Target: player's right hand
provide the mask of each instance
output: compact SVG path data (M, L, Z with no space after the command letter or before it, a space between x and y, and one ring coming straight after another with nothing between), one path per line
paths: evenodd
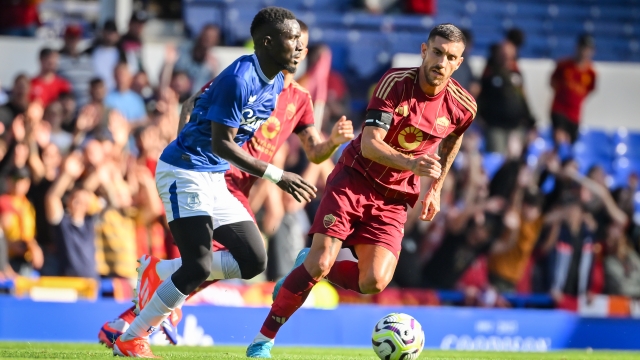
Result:
M415 174L419 176L426 176L434 179L438 179L441 175L442 169L441 165L439 161L440 159L439 155L435 154L426 154L419 157L413 159L411 171Z
M307 182L300 176L294 173L288 172L284 172L281 179L277 184L281 189L293 196L295 200L301 203L303 201L309 202L316 197L317 188Z

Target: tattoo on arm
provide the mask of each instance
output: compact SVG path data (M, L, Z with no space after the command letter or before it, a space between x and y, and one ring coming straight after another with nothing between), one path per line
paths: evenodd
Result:
M331 157L331 156L338 147L337 145L333 145L329 139L323 142L322 142L317 130L312 126L310 126L298 133L301 142L307 156L310 161L317 164L321 163Z
M193 95L189 98L183 103L179 118L179 121L177 134L179 134L190 119L189 118L194 107L195 99L203 92L199 91Z
M460 149L463 137L463 135L457 136L453 134L442 140L440 147L440 152L442 171L440 178L435 181L434 185L435 189L439 191L442 187L444 180L452 165Z

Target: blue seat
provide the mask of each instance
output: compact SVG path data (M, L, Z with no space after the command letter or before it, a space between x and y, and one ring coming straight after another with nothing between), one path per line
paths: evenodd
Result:
M616 143L616 156L625 157L629 158L633 160L640 160L640 133L636 132L629 132L625 134L621 134L621 132L619 132L614 135L614 140Z
M183 13L185 25L189 28L190 33L195 37L201 30L204 26L211 23L220 26L223 24L223 20L222 11L214 4L193 3L185 2L185 5L183 9Z
M501 153L487 153L483 155L482 161L482 165L485 172L491 180L495 174L500 168L503 164L505 160L505 156Z
M374 31L363 31L351 30L346 34L342 34L349 40L349 49L348 62L349 66L359 77L364 78L371 76L376 72L381 69L382 65L390 63L391 57L388 50L386 38L380 32Z
M613 163L613 174L615 187L624 186L628 183L628 177L632 174L640 175L640 160L632 160L625 157L617 158Z

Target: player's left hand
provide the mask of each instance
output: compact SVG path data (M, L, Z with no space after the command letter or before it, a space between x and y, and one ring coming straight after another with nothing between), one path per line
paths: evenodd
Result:
M354 134L352 122L343 115L336 123L333 127L331 132L330 139L334 145L339 145L348 142L354 138Z
M432 221L437 213L440 211L440 193L433 190L429 190L425 196L424 200L422 201L423 207L420 217L421 221Z

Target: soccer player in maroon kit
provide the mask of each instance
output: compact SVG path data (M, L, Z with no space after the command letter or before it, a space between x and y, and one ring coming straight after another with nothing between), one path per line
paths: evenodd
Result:
M247 350L247 357L268 358L278 330L303 303L314 285L324 277L335 285L364 294L375 294L383 290L391 280L398 260L408 208L418 201L421 175L434 180L424 199L421 220L430 221L440 209L440 192L446 176L459 150L464 133L474 119L477 108L475 101L450 75L461 65L466 39L458 28L450 24L442 24L432 29L426 42L421 45L422 65L417 68L390 69L380 80L370 101L362 134L348 145L327 181L327 186L310 231L313 236L311 248L303 250L296 261L296 266L276 291L275 301L259 333ZM341 247L351 247L357 256L359 262L335 260Z

